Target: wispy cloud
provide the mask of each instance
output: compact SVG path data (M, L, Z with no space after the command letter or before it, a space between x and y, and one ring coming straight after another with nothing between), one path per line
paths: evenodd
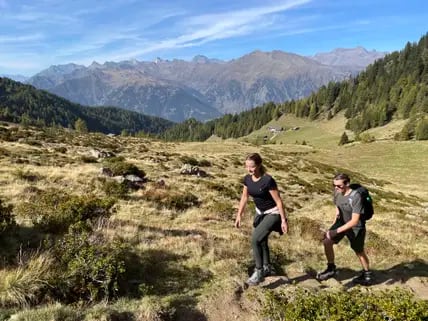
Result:
M256 49L269 50L278 49L313 54L317 47L323 46L322 50L352 45L377 44L381 36L397 43L396 34L409 35L426 31L426 18L427 4L420 2L417 7L397 1L383 0L374 1L362 0L357 2L329 0L318 1L310 0L245 0L227 1L223 0L209 1L175 0L148 1L134 0L113 0L101 2L97 0L77 0L69 1L47 0L0 0L0 73L28 68L27 74L52 65L71 62L87 64L95 60L101 63L135 58L140 59L151 59L155 56L178 58L189 57L195 54L217 53L216 58L229 59Z
M113 58L137 57L152 52L160 50L197 46L211 41L245 35L258 31L270 25L268 16L276 13L285 11L310 2L310 0L297 0L293 1L288 1L279 5L273 5L220 13L214 14L209 14L187 17L177 24L178 30L184 32L177 36L149 43L144 46L144 48L126 52L116 56Z
M44 37L42 34L38 33L39 34L34 34L15 36L0 35L0 43L2 43L4 45L8 43L26 43L29 41L38 41L43 39Z

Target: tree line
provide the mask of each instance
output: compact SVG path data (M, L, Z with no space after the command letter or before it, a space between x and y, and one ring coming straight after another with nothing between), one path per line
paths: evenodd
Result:
M0 78L0 120L28 125L43 126L50 126L73 127L77 120L84 121L88 130L106 133L120 133L124 130L128 132L133 133L142 131L155 134L160 133L173 125L173 122L158 117L148 116L135 112L113 107L88 107L73 103L65 99L49 93L43 90L39 90L29 85L25 85L7 78Z

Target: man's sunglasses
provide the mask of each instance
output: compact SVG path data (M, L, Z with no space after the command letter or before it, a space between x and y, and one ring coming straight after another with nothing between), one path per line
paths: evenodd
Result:
M344 185L337 185L333 184L333 187L337 188L342 189L346 186Z

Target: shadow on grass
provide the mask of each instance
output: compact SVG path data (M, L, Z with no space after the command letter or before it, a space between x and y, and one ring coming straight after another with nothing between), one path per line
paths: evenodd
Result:
M13 230L6 233L0 234L0 268L16 265L20 259L20 254L25 253L30 253L36 251L41 248L42 243L45 238L45 234L36 229L32 227L26 227L17 225Z
M191 296L182 296L175 299L171 302L171 306L175 308L175 316L174 321L188 321L190 320L195 321L207 321L206 316L200 311L196 307L198 302L195 297Z
M162 295L185 294L186 292L201 288L207 282L211 280L213 276L211 272L197 267L188 267L182 263L189 258L183 255L179 255L163 250L151 249L145 251L141 256L134 253L128 253L126 261L127 272L124 281L127 294L134 297L140 297L146 295Z
M206 239L207 235L207 233L203 231L195 229L164 229L156 227L151 226L147 226L141 225L143 226L139 226L139 229L162 234L166 236L180 237L193 236L199 236L203 238L204 239Z
M412 278L417 277L428 277L428 262L418 259L413 261L400 263L388 269L382 270L372 270L375 279L371 285L378 285L382 284L387 285L404 284ZM360 274L360 271L358 271L346 268L339 268L337 275L333 278L342 283L343 286L349 289L357 285L351 281L352 279ZM312 279L316 279L317 271L311 268L307 268L304 274L289 280L289 284L296 284ZM324 285L320 282L321 287L329 287Z
M386 285L403 284L407 283L411 279L415 277L421 277L428 278L428 262L420 259L417 259L409 262L403 262L399 264L395 265L390 268L382 270L372 270L374 276L374 280L372 285L377 285L382 284ZM336 278L338 281L345 282L343 285L347 288L351 288L357 285L352 282L352 277L358 276L359 271L355 271L350 269L340 269L338 274Z

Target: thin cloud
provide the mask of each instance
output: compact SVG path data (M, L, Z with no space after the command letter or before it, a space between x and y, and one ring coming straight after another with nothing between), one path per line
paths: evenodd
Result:
M11 36L0 35L0 43L2 43L4 45L8 43L26 43L29 41L38 41L43 39L45 37L41 34L31 34L31 35Z
M184 34L149 44L143 49L128 52L127 57L137 57L141 55L160 50L181 48L183 47L196 46L210 41L246 35L270 24L266 22L266 16L272 14L285 11L310 2L309 0L296 0L277 5L253 8L217 14L202 15L193 17L186 17L184 22L179 26L184 30L193 30L198 29L198 31ZM119 56L124 58L124 54Z

